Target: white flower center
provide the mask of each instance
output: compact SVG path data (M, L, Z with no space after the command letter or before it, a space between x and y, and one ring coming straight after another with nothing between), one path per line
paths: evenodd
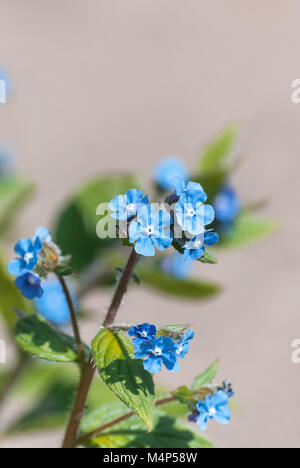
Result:
M128 214L130 215L134 215L136 212L136 204L132 203L130 203L129 205L128 203L127 210Z
M152 235L154 232L154 226L150 225L151 226L147 226L146 231L146 232L148 235Z
M182 345L181 347L180 345L176 351L177 356L178 355L181 354L182 350L183 351Z
M200 240L198 240L192 243L191 244L191 248L193 249L197 249L201 247L202 243Z
M216 409L212 407L212 408L209 409L209 415L213 417L214 417L216 413Z
M142 337L147 337L147 334L144 330L141 334Z
M195 210L192 208L188 208L187 211L188 216L189 216L193 217L195 214Z
M32 259L34 255L33 254L28 252L28 254L27 252L24 256L24 260L27 262L28 262Z
M154 349L154 353L156 356L160 356L162 353L162 352L161 348L157 347Z

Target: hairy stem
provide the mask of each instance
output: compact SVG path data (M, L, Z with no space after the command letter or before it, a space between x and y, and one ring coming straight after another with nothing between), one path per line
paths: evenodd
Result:
M88 441L91 437L95 436L109 428L114 426L130 418L136 414L134 412L130 412L105 424L88 433L83 435L83 436L78 438L75 443L75 446L81 445ZM157 401L154 406L160 406L175 401L176 399L175 397L171 396Z
M85 361L83 345L82 343L79 329L75 310L71 296L69 290L63 277L58 275L57 276L59 281L61 285L68 304L69 309L70 313L72 326L75 339L77 348L78 356L80 361L82 365L84 365Z
M87 398L89 389L93 379L95 369L92 357L84 364L81 371L81 375L74 404L66 431L62 448L73 448L76 444L76 439ZM134 268L139 258L133 248L117 286L109 308L103 323L103 327L107 327L113 324L125 293Z

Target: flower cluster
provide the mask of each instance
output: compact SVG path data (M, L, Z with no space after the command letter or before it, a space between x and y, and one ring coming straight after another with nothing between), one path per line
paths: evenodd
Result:
M54 271L58 265L61 257L59 248L53 242L50 232L44 227L38 227L32 239L28 238L22 239L17 242L14 249L17 257L8 264L8 270L10 274L16 276L15 285L20 290L24 297L29 299L40 298L44 292L42 285L42 278L46 277L49 271Z
M138 254L145 256L155 256L155 248L162 251L173 245L184 257L184 261L196 260L201 258L205 250L205 245L213 245L219 240L218 235L206 227L214 221L215 214L214 209L210 204L205 204L207 197L200 183L186 182L186 174L180 174L180 166L175 169L165 181L164 187L172 187L173 191L166 199L165 203L159 205L158 209L149 203L148 196L144 196L141 191L134 189L129 190L123 195L116 196L109 204L111 215L114 219L127 222L127 227L129 240ZM163 172L168 172L168 164L163 168Z
M132 342L134 346L135 356L136 359L145 358L143 364L145 369L152 373L161 372L163 364L169 371L176 372L180 370L179 358L183 359L189 350L189 345L194 336L194 332L190 330L180 336L179 340L174 340L168 336L157 336L156 326L146 323L139 325L130 327L128 334L133 338Z

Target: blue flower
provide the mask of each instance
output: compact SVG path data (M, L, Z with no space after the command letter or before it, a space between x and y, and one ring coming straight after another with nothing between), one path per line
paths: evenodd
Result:
M205 226L213 222L215 214L212 206L204 203L206 199L206 194L201 190L188 190L183 192L175 206L176 219L180 227L191 235L195 236L205 232Z
M184 256L177 252L176 253L163 259L160 266L161 266L162 271L173 276L174 277L179 280L183 280L189 276L191 272L193 265L192 261L185 261Z
M36 228L34 236L34 240L36 240L37 236L41 241L41 242L45 242L44 241L49 243L52 242L52 237L50 231L46 228L42 226Z
M156 334L156 327L147 323L143 323L143 324L135 326L130 327L128 331L129 336L135 337L132 342L134 346L147 341L154 339Z
M164 250L170 246L172 242L172 236L170 230L172 219L168 212L161 209L155 212L153 207L149 205L139 207L137 214L137 218L130 223L129 230L129 239L131 243L135 243L135 251L139 254L146 256L155 256L155 246L160 250Z
M8 271L12 274L18 276L22 271L26 270L30 270L34 269L37 264L38 258L38 254L42 248L42 243L38 236L34 241L34 242L30 239L23 239L19 240L15 246L15 253L20 257L8 263Z
M216 220L222 223L227 223L231 221L236 217L239 212L241 208L241 203L239 198L235 190L231 187L227 185L222 188L216 197L213 203L215 211Z
M68 305L64 294L61 286L58 280L53 278L54 279L49 280L43 285L44 293L42 297L35 299L35 304L40 315L46 319L58 325L64 324L70 321L70 314ZM76 308L76 297L72 290L68 282L68 288L71 293L72 299Z
M205 401L199 401L196 406L199 413L199 415L197 419L197 423L200 429L201 430L205 430L207 426L207 420L215 419L218 423L223 424L228 424L230 420L231 414L230 408L228 406L229 399L227 395L224 391L221 390L216 392L213 396L206 396Z
M188 178L188 173L186 168L183 162L177 158L171 157L163 160L155 167L154 172L154 177L156 181L163 189L167 190L171 190L173 187L173 180L181 180L184 185Z
M143 363L145 369L152 373L160 372L162 368L163 363L168 370L173 370L176 365L177 360L176 349L176 345L170 337L160 337L155 339L138 344L135 347L135 358L138 359L146 357Z
M182 335L179 340L176 344L176 354L179 358L184 359L185 355L189 352L190 340L194 339L194 332L191 330L187 330L187 332ZM173 373L180 370L180 365L178 361L177 361L173 369Z
M109 208L112 212L111 216L115 219L120 220L126 220L131 218L136 215L139 206L143 204L146 205L149 203L148 196L144 197L142 191L134 189L130 189L123 195L119 195L112 199L109 204Z
M1 82L0 87L0 103L5 103L6 101L7 96L11 91L12 86L11 85L11 81L9 77L6 72L2 69L0 69L0 78ZM2 85L4 82L4 88Z
M194 332L191 330L187 330L180 338L177 344L176 354L182 359L183 359L188 352L189 351L190 341L191 340L194 338Z
M41 286L41 278L37 275L29 271L27 271L22 274L16 278L15 283L16 287L21 291L22 295L28 299L33 299L37 297L41 297L43 294L43 289Z
M184 250L184 257L186 261L195 260L201 258L204 253L205 249L205 245L209 246L213 245L219 241L219 237L217 233L209 231L203 232L205 233L194 237L183 246Z

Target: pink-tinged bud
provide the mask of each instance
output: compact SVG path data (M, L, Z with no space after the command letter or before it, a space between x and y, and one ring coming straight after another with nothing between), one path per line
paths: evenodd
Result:
M48 271L54 271L59 264L61 252L57 245L52 242L43 241L43 247L40 253L40 257L41 263L44 269Z

